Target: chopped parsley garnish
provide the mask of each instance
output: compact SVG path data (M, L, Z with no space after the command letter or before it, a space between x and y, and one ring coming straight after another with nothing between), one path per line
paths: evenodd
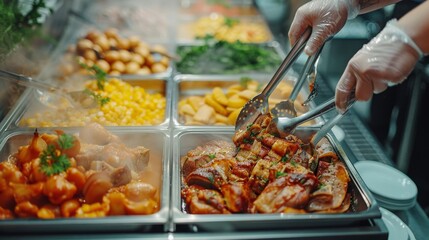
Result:
M73 145L74 137L69 134L61 134L58 138L58 142L61 149L68 149L72 148L74 144Z
M288 155L284 155L281 159L282 162L287 162L289 160L289 156Z
M248 77L243 77L241 78L240 79L240 84L243 88L247 88L248 83L252 81L252 79Z
M297 163L293 160L290 161L290 162L293 167L296 167Z
M74 144L74 139L72 135L66 134L61 134L58 138L58 142L59 150L53 145L48 145L46 149L41 153L40 158L41 170L48 176L55 175L53 174L58 174L67 170L71 166L70 159L64 154L62 154L61 150L72 148Z
M214 154L208 154L208 157L212 160L217 156Z
M238 19L226 17L224 21L224 24L229 27L232 27L238 23L239 23L239 20Z
M275 175L276 178L283 177L281 176L285 176L288 174L286 173L277 171Z
M97 83L97 86L99 90L104 90L104 85L107 80L106 75L107 77L107 73L101 69L101 68L96 65L88 66L88 65L83 63L79 63L81 67L82 67L92 73L96 79Z
M85 88L84 93L94 98L95 101L101 106L105 105L106 104L110 101L110 98L108 97L103 97L99 94L97 94L88 89L86 89Z

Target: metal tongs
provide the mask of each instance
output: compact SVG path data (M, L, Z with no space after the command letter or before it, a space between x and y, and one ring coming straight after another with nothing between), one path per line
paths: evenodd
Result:
M301 52L302 52L311 34L311 28L308 28L294 45L281 64L269 82L260 94L256 96L252 99L248 101L240 112L236 121L235 130L245 129L249 125L253 123L260 115L268 112L269 107L268 103L268 99L278 84L282 79L283 74L288 70L296 60ZM298 92L302 86L302 76L295 85L293 92ZM309 58L304 69L308 69L310 65L314 64L314 60L318 58L315 56ZM277 108L277 112L281 112L281 108ZM321 52L319 51L317 55Z
M308 112L301 115L297 117L283 117L273 118L273 122L274 122L281 136L286 136L294 132L296 127L301 124L308 121L320 116L334 109L335 109L335 98L331 98L331 99L319 105L315 108ZM338 113L335 117L331 119L323 125L321 129L315 134L311 140L313 144L317 144L330 130L333 126L337 124L340 119L345 115L352 106L355 101L355 96L353 92L347 102L348 107L344 113Z

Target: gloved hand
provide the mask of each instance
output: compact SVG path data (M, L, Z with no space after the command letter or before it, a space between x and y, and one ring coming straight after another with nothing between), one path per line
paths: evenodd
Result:
M295 16L288 33L291 45L294 45L295 43L309 26L312 28L312 33L308 41L304 50L305 53L310 56L314 54L323 44L328 38L334 35L341 30L347 20L354 18L359 14L360 9L358 0L313 0L300 7L296 12Z
M355 91L356 100L365 101L369 100L374 93L379 93L387 89L388 86L394 85L402 82L410 74L417 62L423 55L422 51L406 33L402 29L398 27L396 20L390 20L382 31L367 44L362 47L350 60L336 87L336 104L337 108L340 112L344 112L347 107L347 102L352 91Z

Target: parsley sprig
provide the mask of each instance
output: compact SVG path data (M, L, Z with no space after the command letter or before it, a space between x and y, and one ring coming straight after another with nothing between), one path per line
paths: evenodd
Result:
M42 152L40 156L41 170L48 176L58 174L67 170L71 165L70 160L66 155L62 153L62 150L71 149L74 145L74 137L68 134L60 134L57 141L59 149L57 149L55 145L52 144L48 145L46 149Z
M106 72L96 65L95 64L91 66L88 65L83 63L79 63L81 67L82 67L92 73L96 79L97 83L97 86L99 90L104 90L104 85L107 81L107 77L106 79L107 74Z
M108 97L104 97L100 95L102 94L97 94L92 91L88 89L86 89L85 88L84 93L94 98L95 101L101 106L105 105L106 104L110 101L110 98Z

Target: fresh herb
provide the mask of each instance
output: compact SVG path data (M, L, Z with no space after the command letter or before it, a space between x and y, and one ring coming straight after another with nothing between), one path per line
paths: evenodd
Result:
M208 157L212 160L217 156L214 154L208 154Z
M11 51L19 44L28 40L30 40L37 35L41 34L40 27L45 16L50 14L54 11L46 5L45 0L20 1L14 0L8 1L0 1L0 59L4 58Z
M318 185L318 189L320 189L326 186L324 183L319 183Z
M249 139L245 138L247 139L243 139L243 143L249 144L253 142L251 141L253 140Z
M74 137L72 135L68 134L61 134L58 138L58 143L60 148L63 149L69 149L73 147L74 143Z
M40 157L41 165L41 170L48 176L49 176L63 172L69 168L71 164L67 156L65 155L58 155L56 150L54 146L53 145L49 145L42 153Z
M246 130L249 131L252 126L253 126L253 124L249 124L246 126Z
M275 178L279 178L280 177L285 176L288 174L283 172L277 171L275 175Z
M289 156L287 154L285 155L281 158L282 163L283 162L287 162L289 160Z
M243 77L241 78L240 79L240 86L244 87L242 88L247 88L248 84L248 83L252 81L252 79L248 77Z
M64 154L62 154L61 150L72 148L74 144L73 145L74 140L73 136L66 134L61 134L58 138L58 142L59 150L53 145L48 145L46 149L41 153L40 158L41 170L48 176L55 175L53 174L58 174L67 170L71 166L70 159Z
M88 66L88 65L83 63L79 63L81 67L87 70L92 74L93 74L96 79L97 83L97 86L99 90L104 90L104 85L107 80L106 75L107 77L107 73L101 69L101 68L96 65Z
M110 98L108 97L102 97L101 94L97 94L88 89L86 89L85 88L84 93L94 98L95 101L101 106L105 105L106 104L110 101Z
M293 167L296 167L297 163L293 160L290 161L290 162Z
M224 21L224 24L229 27L230 27L230 28L239 23L239 20L234 18L226 17Z

